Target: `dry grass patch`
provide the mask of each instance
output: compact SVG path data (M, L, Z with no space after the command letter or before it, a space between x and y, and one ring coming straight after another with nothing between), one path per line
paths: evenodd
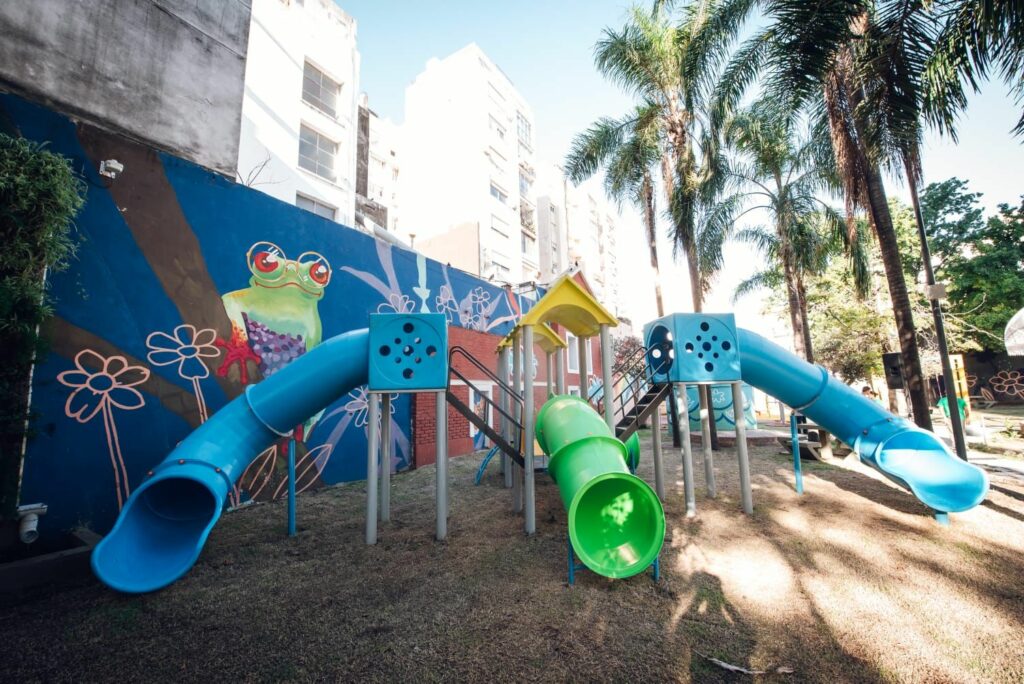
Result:
M698 455L698 517L686 519L678 452L667 449L668 533L659 584L646 575L618 582L582 572L575 587L566 586L565 516L556 488L545 474L538 475L536 536L526 539L494 465L480 488L471 483L481 455L452 460L450 540L433 542L433 467L393 478L393 523L382 525L377 547L363 545L363 483L332 488L298 498L299 537L286 539L284 504L261 505L224 516L197 566L181 581L159 594L125 597L90 583L2 608L0 681L329 680L409 681L470 680L737 681L697 653L758 670L792 665L795 674L759 677L759 681L1024 681L1024 492L1011 482L1001 483L985 505L955 518L951 528L939 528L912 497L859 465L805 463L805 496L795 495L786 455L773 447L752 449L755 515L747 518L740 511L736 461L731 449L715 454L720 496L714 502L705 498ZM649 439L640 474L651 480Z

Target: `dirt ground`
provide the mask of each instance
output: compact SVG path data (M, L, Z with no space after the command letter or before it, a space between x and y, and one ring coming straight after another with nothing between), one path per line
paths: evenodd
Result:
M698 516L685 518L679 452L667 449L668 531L659 583L646 574L618 582L581 572L574 587L567 586L565 515L555 486L544 473L537 480L538 534L526 539L494 466L479 488L471 481L482 454L452 460L450 540L433 542L433 467L393 477L393 519L374 548L363 545L363 483L302 495L298 502L299 536L286 539L284 503L256 506L225 515L195 568L177 584L156 594L130 598L90 583L0 606L0 681L437 681L751 681L711 663L709 657L756 670L792 669L792 673L757 676L756 681L1024 682L1024 485L995 476L989 501L942 529L913 497L857 464L805 464L805 495L794 493L788 457L774 446L752 451L755 515L746 518L740 511L736 459L732 449L715 454L720 497L707 500L701 475L697 477ZM640 474L651 482L650 441L647 435Z

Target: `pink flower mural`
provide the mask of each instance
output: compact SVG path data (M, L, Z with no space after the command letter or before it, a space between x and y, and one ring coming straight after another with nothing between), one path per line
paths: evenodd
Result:
M196 399L201 423L207 421L209 416L200 381L211 375L204 359L215 359L222 353L215 343L217 333L212 329L197 330L193 325L185 324L176 327L172 333L154 332L146 338L146 346L150 350L146 357L152 365L160 367L177 364L177 370L180 377L191 382Z
M143 396L135 387L147 381L151 372L146 367L129 365L124 356L113 356L106 358L94 351L86 349L79 352L74 359L75 369L60 373L56 378L60 383L73 389L65 404L65 415L83 424L89 422L98 415L102 416L107 444L113 470L119 511L130 494L130 488L117 430L113 409L134 410L141 408L145 402ZM94 372L88 368L100 368Z

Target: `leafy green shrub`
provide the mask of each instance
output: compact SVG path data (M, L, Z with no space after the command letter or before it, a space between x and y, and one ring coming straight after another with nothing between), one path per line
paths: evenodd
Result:
M23 449L29 419L27 402L32 364L43 349L38 328L52 313L46 289L46 274L66 267L75 250L75 244L71 234L72 220L86 200L84 182L73 172L69 159L44 149L44 145L0 134L0 291L0 347L3 351L4 363L0 365L0 519L13 517L16 511Z

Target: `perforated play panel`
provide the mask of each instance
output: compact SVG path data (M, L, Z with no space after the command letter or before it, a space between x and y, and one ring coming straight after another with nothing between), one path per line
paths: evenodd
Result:
M714 383L719 382L731 382L740 380L740 360L734 314L701 314L672 314L647 324L644 329L645 343L648 349L647 363L656 382Z
M443 314L378 314L370 314L369 329L369 391L409 392L446 389L448 381L448 349L447 320Z

